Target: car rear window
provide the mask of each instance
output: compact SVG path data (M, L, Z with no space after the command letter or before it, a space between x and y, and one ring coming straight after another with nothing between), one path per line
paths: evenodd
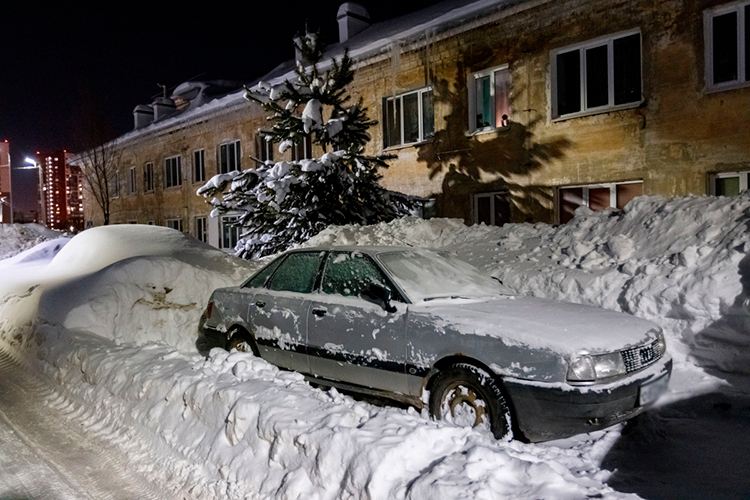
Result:
M288 291L300 293L310 293L313 289L322 258L323 252L304 252L302 253L292 253L288 255L271 278L268 284L268 289L279 291Z

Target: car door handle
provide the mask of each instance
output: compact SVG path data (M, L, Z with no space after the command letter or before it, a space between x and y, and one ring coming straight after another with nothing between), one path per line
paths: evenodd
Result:
M323 308L313 308L312 310L313 314L319 317L322 317L326 315L327 313L327 309Z
M255 302L255 304L258 308L262 308L267 304L264 301L260 300L259 300Z

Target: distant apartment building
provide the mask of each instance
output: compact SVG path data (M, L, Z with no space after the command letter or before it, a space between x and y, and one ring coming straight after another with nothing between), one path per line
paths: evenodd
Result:
M66 231L80 231L84 229L83 192L83 181L81 171L79 167L68 164L67 159L68 153L64 150L44 152L37 152L36 161L41 166L43 183L42 189L44 220L48 228Z
M0 223L13 223L12 197L11 174L11 168L9 150L9 143L6 141L0 143Z
M750 30L750 1L697 0L693 2L634 0L460 0L440 3L403 17L370 25L365 8L351 2L343 4L338 14L340 40L326 48L325 58L340 58L347 49L357 68L350 91L379 123L371 131L367 154L390 153L396 157L384 173L383 186L424 199L423 214L464 219L467 224L521 222L565 223L581 205L593 210L620 210L635 196L733 195L747 189L750 182ZM130 182L110 215L114 223L147 222L175 227L221 248L230 249L237 236L229 217L210 219L208 206L194 191L211 175L252 166L253 158L279 160L320 153L299 145L284 152L260 139L259 129L270 126L260 106L242 99L242 90L218 89L207 83L191 82L179 86L172 95L135 108L135 130L116 140L123 153L118 177ZM274 86L294 77L295 59L291 59L260 79ZM92 222L100 223L91 204Z

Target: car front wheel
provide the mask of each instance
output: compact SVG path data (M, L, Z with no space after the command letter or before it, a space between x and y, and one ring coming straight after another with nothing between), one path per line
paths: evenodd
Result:
M482 428L490 431L498 439L509 440L512 436L511 413L504 394L493 377L485 371L471 364L459 363L451 366L437 374L430 392L429 407L431 415L436 419L447 421L460 426Z

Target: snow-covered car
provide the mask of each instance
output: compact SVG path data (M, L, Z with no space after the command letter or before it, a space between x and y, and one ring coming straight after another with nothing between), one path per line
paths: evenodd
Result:
M238 287L215 289L208 304L202 331L208 340L227 349L247 350L282 368L304 372L312 382L366 394L383 396L422 408L427 405L432 416L461 425L488 427L497 438L517 437L537 442L605 428L641 413L666 389L672 366L661 331L654 323L625 314L588 306L516 295L472 266L444 252L398 247L323 247L293 250L278 257Z

